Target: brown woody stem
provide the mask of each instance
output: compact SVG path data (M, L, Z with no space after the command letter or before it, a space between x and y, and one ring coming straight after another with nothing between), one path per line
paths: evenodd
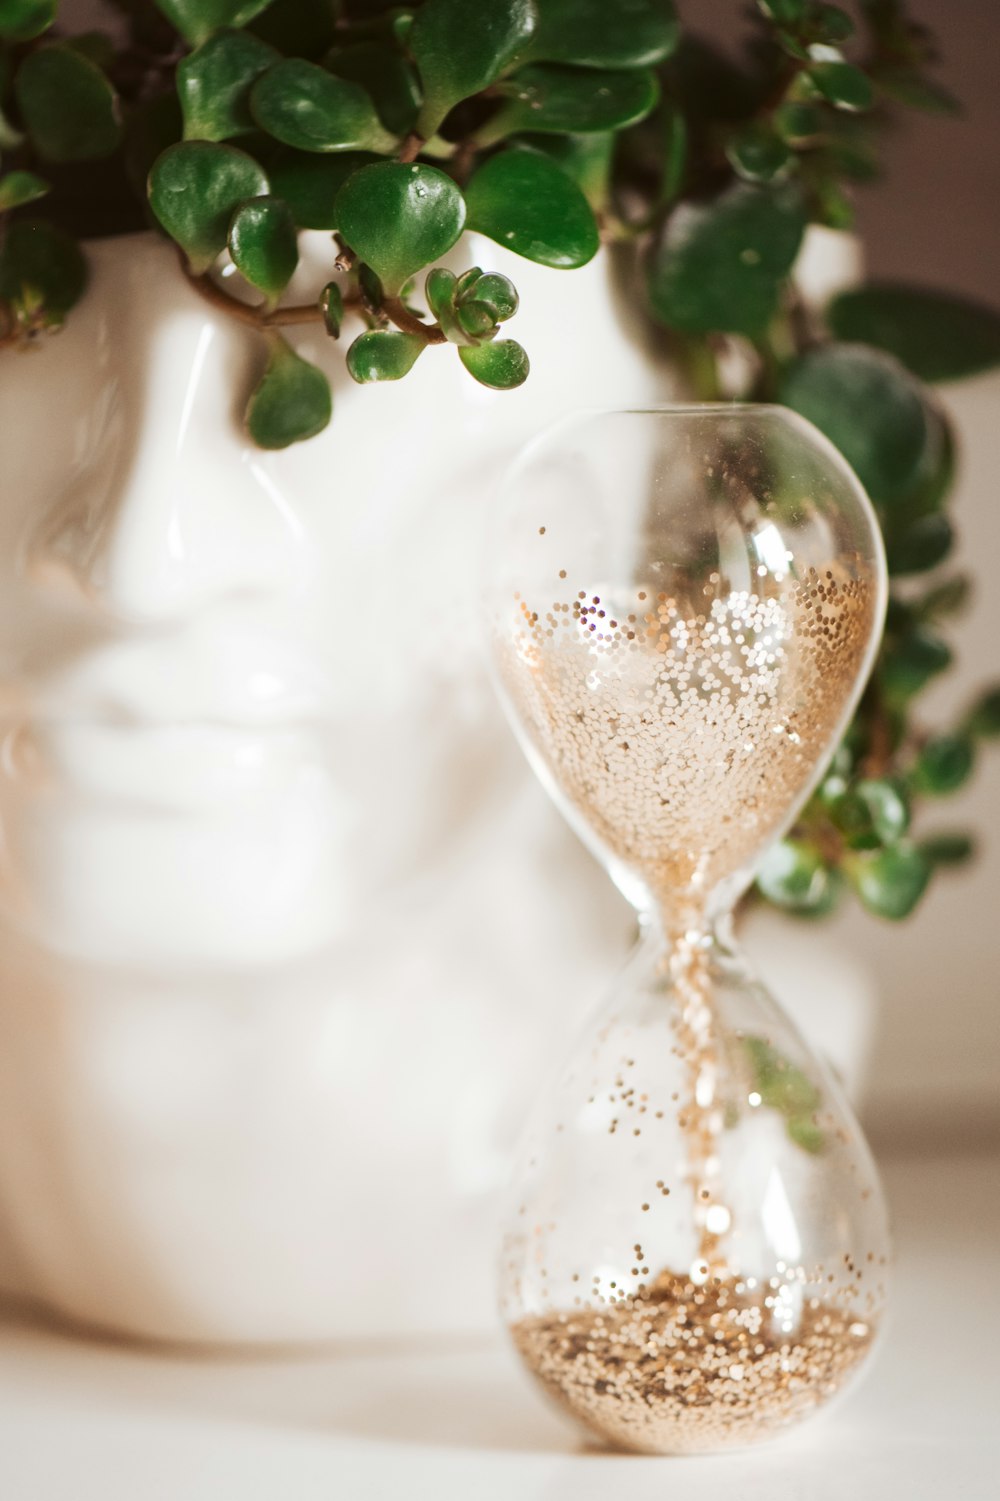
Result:
M193 272L184 255L180 252L180 261L188 282L203 300L216 309L255 329L262 331L281 327L323 322L324 315L319 303L295 304L270 310L265 303L247 304L236 300L208 276ZM419 335L428 344L445 343L445 336L438 324L427 324L408 310L397 296L384 299L378 311L383 312L400 331ZM362 307L362 298L357 292L344 297L345 306Z
M398 297L383 298L382 309L399 330L407 333L420 335L427 344L438 344L446 342L446 337L438 324L426 324L418 317L409 311Z
M412 131L404 139L397 155L397 162L402 163L409 163L415 160L425 143L424 138Z

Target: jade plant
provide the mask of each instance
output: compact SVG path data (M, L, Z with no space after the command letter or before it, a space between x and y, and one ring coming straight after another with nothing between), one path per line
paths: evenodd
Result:
M969 579L947 567L954 536L947 510L956 450L946 416L927 386L1000 365L1000 316L945 293L903 285L861 285L819 310L803 305L792 274L808 225L850 229L854 187L878 178L880 134L899 106L950 115L958 106L936 78L934 39L908 17L903 0L858 0L860 27L843 7L809 0L732 1L743 53L721 53L667 0L229 0L108 0L118 14L114 35L60 31L57 0L0 0L0 346L28 345L61 326L86 287L85 239L153 226L167 234L195 291L260 333L265 358L244 419L252 441L274 449L311 438L332 419L327 375L297 352L282 330L309 323L343 346L347 371L358 383L403 379L419 359L458 358L473 379L503 390L529 376L529 354L507 333L519 296L506 270L456 261L465 229L555 270L574 270L610 244L631 270L634 293L697 398L778 401L807 416L837 444L865 484L882 522L893 586L885 641L857 716L827 775L789 837L770 852L757 886L770 901L803 914L827 913L849 887L873 913L899 919L914 909L936 868L967 860L973 845L964 832L912 833L913 810L964 785L982 741L1000 735L1000 688L986 692L953 724L928 730L917 712L919 695L951 664L947 625L969 599ZM329 234L329 279L318 297L300 303L288 295L304 229ZM226 256L240 275L244 296L215 274ZM566 338L586 338L586 306Z

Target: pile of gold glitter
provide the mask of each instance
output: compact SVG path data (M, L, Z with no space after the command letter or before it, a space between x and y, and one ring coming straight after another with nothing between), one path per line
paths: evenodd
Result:
M825 1403L847 1380L864 1359L873 1338L871 1323L817 1299L805 1299L795 1334L774 1331L769 1308L717 1277L701 1287L667 1272L652 1285L644 1297L600 1310L577 1310L521 1319L511 1331L521 1356L552 1397L592 1431L611 1444L646 1452L683 1454L729 1448L761 1440Z
M559 597L545 603L517 598L518 623L497 642L500 675L530 737L551 767L564 795L582 812L606 846L660 892L709 892L725 876L748 865L781 824L827 750L854 686L871 636L877 593L874 580L859 562L847 568L811 569L802 579L767 574L754 590L726 590L715 573L702 585L699 603L640 588L616 593L556 586Z

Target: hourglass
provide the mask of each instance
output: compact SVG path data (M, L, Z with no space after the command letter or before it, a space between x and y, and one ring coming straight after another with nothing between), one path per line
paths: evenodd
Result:
M558 427L532 445L508 477L493 524L486 591L492 659L500 692L531 763L564 814L638 911L641 941L614 991L542 1098L528 1129L502 1252L502 1309L523 1362L556 1401L604 1441L648 1452L708 1452L759 1440L826 1404L868 1360L887 1297L888 1229L878 1178L862 1134L835 1081L751 972L732 938L732 911L764 850L792 821L837 746L871 665L885 609L885 569L878 527L866 496L842 458L812 426L780 407L722 406L586 414Z

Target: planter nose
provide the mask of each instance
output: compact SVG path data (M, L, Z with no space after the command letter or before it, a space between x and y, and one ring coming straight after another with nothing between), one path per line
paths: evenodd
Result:
M155 623L185 617L230 596L272 594L294 585L300 571L303 537L293 509L240 428L238 412L259 373L263 353L247 330L200 302L182 277L165 245L141 243L109 287L110 264L97 260L89 299L95 328L67 330L66 342L87 333L89 365L79 362L74 396L79 409L61 414L75 423L77 458L67 481L27 544L28 567L34 577L125 620Z

